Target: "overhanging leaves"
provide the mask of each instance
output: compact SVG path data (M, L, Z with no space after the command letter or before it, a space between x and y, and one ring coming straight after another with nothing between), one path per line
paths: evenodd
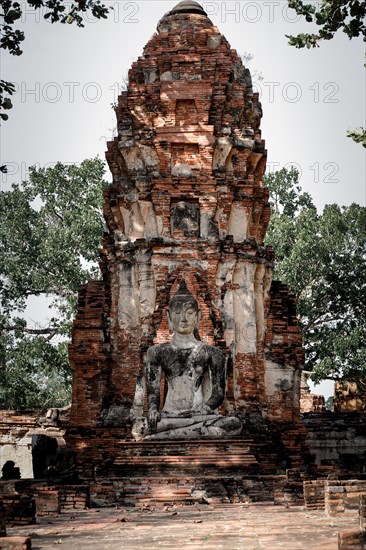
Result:
M366 270L366 208L355 204L348 207L340 207L335 204L327 205L321 215L317 212L309 196L301 191L296 171L281 171L266 177L266 184L270 190L273 212L267 236L267 242L275 247L277 262L275 275L289 286L290 291L296 295L298 303L297 309L302 328L306 353L306 370L312 370L314 380L330 378L366 376L366 280L364 274Z

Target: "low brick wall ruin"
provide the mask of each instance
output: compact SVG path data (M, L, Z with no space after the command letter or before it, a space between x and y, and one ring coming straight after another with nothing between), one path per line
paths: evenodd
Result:
M366 550L366 495L362 495L359 499L359 530L340 532L338 538L338 550Z
M366 496L366 480L347 480L345 481L335 480L325 482L325 511L328 516L335 516L341 514L353 515L359 511L361 496Z
M324 510L325 506L325 486L326 480L321 480L304 481L303 488L305 505L308 510Z
M359 517L359 522L360 530L362 531L366 531L366 495L362 495L361 497L360 495Z
M343 531L338 534L338 550L362 550L366 549L366 534L359 531Z
M88 508L90 505L90 489L89 485L49 485L46 481L18 480L12 481L0 481L0 502L2 501L6 510L7 524L20 525L35 523L36 516L56 516L61 513Z
M319 470L324 472L325 477L328 468L328 473L337 473L339 478L346 478L359 477L360 474L366 473L366 414L356 412L350 413L333 413L328 411L321 413L308 413L302 415L302 420L308 432L306 442L309 447L311 452L315 455L316 464Z
M59 487L55 486L44 487L39 487L32 485L27 489L34 494L36 501L36 509L37 517L46 516L57 516L58 514L68 512L74 510L80 510L88 508L90 505L90 487L86 485L66 486Z
M303 486L305 505L308 510L319 510L324 509L326 514L331 517L343 514L352 515L359 513L362 518L362 529L364 528L365 520L366 482L366 480L329 480L319 479L311 481L304 481Z
M17 494L19 495L9 495L1 497L1 502L5 509L6 523L7 526L11 526L15 525L19 526L32 524L36 522L36 504L34 499L30 497Z

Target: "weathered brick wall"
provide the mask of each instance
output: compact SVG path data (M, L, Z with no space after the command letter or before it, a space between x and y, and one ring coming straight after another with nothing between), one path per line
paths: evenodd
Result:
M29 525L36 522L36 506L35 499L28 496L17 494L12 495L2 495L0 501L5 508L6 522L7 526L20 525Z
M304 350L301 344L301 331L296 316L296 309L295 298L289 295L286 285L274 280L271 287L271 297L266 336L266 345L265 352L267 361L265 378L267 399L271 418L279 422L289 422L299 419L300 409L300 393L301 371L304 361Z
M325 510L325 484L326 480L322 479L317 480L305 481L304 482L303 490L305 505L308 510Z
M70 420L70 424L81 426L95 425L99 419L102 411L103 401L107 393L107 387L110 371L110 366L107 330L107 317L108 308L105 285L101 282L90 282L79 289L78 312L73 326L72 337L72 343L69 347L69 353L70 361L73 366L72 406Z
M91 502L96 506L112 505L118 503L124 505L135 505L139 503L158 505L163 505L175 503L190 504L197 502L213 503L256 502L272 502L283 505L303 505L302 482L291 480L285 475L260 475L239 473L230 475L227 469L225 473L220 471L216 473L208 468L205 475L194 474L193 470L179 471L175 476L172 469L164 476L158 476L154 474L154 470L149 468L144 476L133 475L130 469L123 477L106 478L101 477L91 484Z
M360 480L333 480L325 482L325 511L327 515L332 516L340 514L359 514L360 496L366 496L366 481Z
M317 479L319 480L304 481L304 485L303 489L306 508L310 510L315 509L324 509L327 515L332 516L346 514L359 514L360 522L360 529L364 530L365 520L366 480L335 480Z
M0 537L5 537L6 535L6 510L1 500L0 501Z
M366 494L362 494L360 495L359 506L359 526L361 531L366 532Z
M361 413L340 413L325 412L321 413L310 413L302 415L302 419L308 433L306 440L307 445L316 458L316 464L321 469L335 469L340 476L351 477L352 473L357 474L365 473L366 457L366 415Z
M3 503L7 512L8 522L18 525L24 524L35 523L35 516L56 516L61 513L76 509L81 510L90 506L90 485L52 485L51 481L29 480L14 480L12 481L0 481L0 499Z
M366 534L359 531L343 531L338 534L338 550L365 550L366 546Z
M32 441L29 432L37 427L37 419L42 415L42 411L37 411L23 414L14 411L0 410L0 471L6 462L11 460L15 463L15 467L20 467L20 474L22 478L33 478L32 451L31 445Z
M33 457L33 436L42 436L56 442L58 447L65 447L65 441L64 436L68 423L67 408L61 409L51 409L48 411L36 411L23 413L7 410L0 411L0 471L9 460L15 463L14 469L19 468L21 478L26 479L33 478L37 473L37 463L34 470ZM41 462L45 464L41 470L45 468L48 457L46 448L42 447L38 454L41 454ZM40 477L44 477L44 471ZM45 419L48 414L49 418Z
M338 538L338 550L365 550L366 546L366 525L365 521L366 515L366 495L361 495L359 499L359 522L360 526L359 530L340 532Z
M33 494L36 502L36 509L37 517L46 516L56 516L62 513L69 512L73 510L80 510L88 508L90 505L90 490L89 486L82 485L72 486L67 485L62 487L52 486L33 486L27 487L27 491Z

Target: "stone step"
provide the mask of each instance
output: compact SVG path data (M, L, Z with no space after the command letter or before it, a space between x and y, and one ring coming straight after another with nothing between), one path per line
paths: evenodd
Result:
M205 472L201 471L211 466L216 470L235 469L246 469L258 467L258 462L251 449L254 444L253 440L198 440L196 441L166 441L120 442L115 460L109 469L110 475L139 475L141 468L147 468L151 475L161 475L168 470L170 476L175 469L178 476L184 471L189 470L199 471L201 475Z
M115 465L130 464L132 459L134 465L143 464L147 463L151 466L158 464L174 465L179 464L186 464L194 466L205 464L215 464L220 467L229 467L233 465L249 465L258 464L257 460L253 455L248 452L242 452L225 458L217 457L217 455L193 456L182 456L178 455L174 456L143 456L121 457L116 459L114 463Z
M209 502L216 503L253 500L254 501L264 501L273 500L272 494L262 481L245 480L241 477L225 477L219 476L211 477L203 478L186 478L182 479L166 478L140 478L119 480L115 482L115 489L118 496L116 501L124 505L135 504L173 504L178 502L188 504L196 502Z
M124 441L122 440L117 443L120 449L126 452L130 449L138 450L142 452L154 452L159 453L163 449L175 448L180 449L182 453L187 453L198 448L207 448L228 450L235 449L247 446L248 447L254 443L254 439L236 439L194 439L187 440L187 439L143 441Z

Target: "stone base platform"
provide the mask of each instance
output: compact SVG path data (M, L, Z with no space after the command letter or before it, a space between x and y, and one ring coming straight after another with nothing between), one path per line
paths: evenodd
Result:
M199 475L208 475L214 473L238 470L244 470L248 473L258 473L259 464L253 453L254 440L249 440L187 440L183 441L154 441L132 442L120 442L119 451L115 460L109 469L111 475L120 476L137 475L148 471L152 475L169 473L179 477L184 472L194 472Z
M303 504L302 479L290 479L288 475L276 475L276 454L270 454L264 443L255 442L251 439L231 439L233 440L157 441L119 441L116 458L96 466L94 478L82 481L90 483L92 505L111 505L116 503L126 506L142 504L155 505L206 503L258 502L262 501L283 502Z
M304 469L314 465L313 458L305 444L307 430L302 424L291 422L282 425L280 431L274 424L264 422L260 429L248 429L246 434L230 439L174 440L135 441L130 434L130 429L70 426L65 437L68 447L73 450L76 457L76 465L80 479L92 479L99 476L106 477L128 476L132 469L134 475L140 472L158 472L177 471L179 476L181 472L201 468L205 475L209 473L211 468L214 474L240 469L241 472L265 475L284 474L287 469Z
M75 452L77 469L80 481L89 485L91 489L91 498L97 506L119 503L123 505L134 505L139 502L168 504L172 503L213 502L220 503L257 501L285 502L300 504L304 503L302 489L304 479L311 479L311 474L307 468L311 461L303 444L305 437L302 426L291 423L281 432L269 424L256 433L230 439L200 440L152 440L135 441L128 434L117 428L70 428L67 434L67 443Z
M107 468L96 468L96 484L90 488L98 502L106 499L109 504L111 499L123 505L134 505L138 503L157 504L208 502L241 502L249 488L243 486L242 478L259 475L259 464L252 451L253 440L193 440L189 441L144 441L140 442L128 441L120 442L117 457ZM253 483L248 481L246 485L253 487Z
M294 506L303 504L302 482L290 482L287 476L254 476L248 477L236 474L231 476L213 475L204 476L146 477L128 477L111 479L107 478L100 478L91 483L91 503L95 506L108 506L116 504L123 506L137 506L144 505L153 506L205 504L264 502L270 502Z

